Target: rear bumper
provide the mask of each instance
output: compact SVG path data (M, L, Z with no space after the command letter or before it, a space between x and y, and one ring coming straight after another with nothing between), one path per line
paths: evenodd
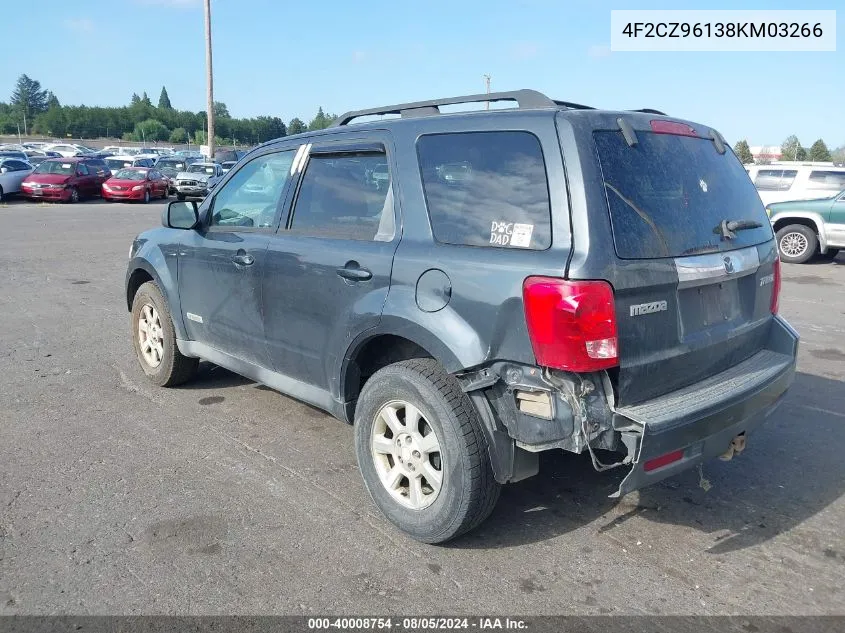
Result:
M613 496L620 496L649 485L688 469L728 451L734 438L742 434L748 435L760 426L781 402L794 377L799 337L784 319L777 317L773 321L768 347L742 363L698 384L634 406L617 409L614 415L614 427L640 429L623 433L628 435L626 443L635 447L632 469ZM662 467L646 470L648 461L681 450L684 454L680 459Z

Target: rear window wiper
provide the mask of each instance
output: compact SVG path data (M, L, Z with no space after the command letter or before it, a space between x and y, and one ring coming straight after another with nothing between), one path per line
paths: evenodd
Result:
M735 239L737 231L760 228L763 226L761 223L753 220L723 220L718 226L713 229L714 233L719 235L724 239Z

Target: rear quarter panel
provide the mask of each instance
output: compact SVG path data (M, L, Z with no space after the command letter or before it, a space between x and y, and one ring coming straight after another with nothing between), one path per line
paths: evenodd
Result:
M535 361L526 326L522 300L522 283L530 275L564 276L571 245L567 183L552 111L526 112L502 113L494 117L453 117L445 116L409 120L396 127L395 137L403 210L402 238L395 257L390 291L384 307L382 326L389 325L393 333L402 334L429 350L451 373L496 360L508 360L531 364ZM552 214L552 245L548 250L536 251L511 248L466 246L437 243L433 237L418 162L416 142L422 134L503 131L529 131L539 139L545 160ZM422 273L437 268L449 277L451 296L446 306L435 312L422 311L416 301L417 285Z

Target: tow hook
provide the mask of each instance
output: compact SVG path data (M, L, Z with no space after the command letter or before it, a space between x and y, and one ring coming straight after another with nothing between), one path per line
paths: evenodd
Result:
M727 451L718 458L723 461L729 461L736 455L740 454L744 451L746 444L746 437L744 432L733 438Z

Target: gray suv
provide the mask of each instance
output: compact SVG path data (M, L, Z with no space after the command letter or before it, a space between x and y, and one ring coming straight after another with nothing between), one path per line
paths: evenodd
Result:
M718 131L651 110L610 112L554 100L531 90L403 104L347 113L331 128L267 142L242 159L202 203L172 202L162 215L163 226L138 235L131 248L125 289L139 365L154 384L169 387L191 379L201 358L318 407L351 424L361 473L372 499L387 518L417 540L442 543L479 525L492 512L502 485L538 474L538 453L555 449L589 454L596 469L626 468L617 497L720 456L725 460L743 451L747 438L779 404L793 378L799 337L778 313L780 267L772 229L748 175ZM445 114L441 105L513 100L515 108ZM352 123L373 115L399 115L389 119Z

